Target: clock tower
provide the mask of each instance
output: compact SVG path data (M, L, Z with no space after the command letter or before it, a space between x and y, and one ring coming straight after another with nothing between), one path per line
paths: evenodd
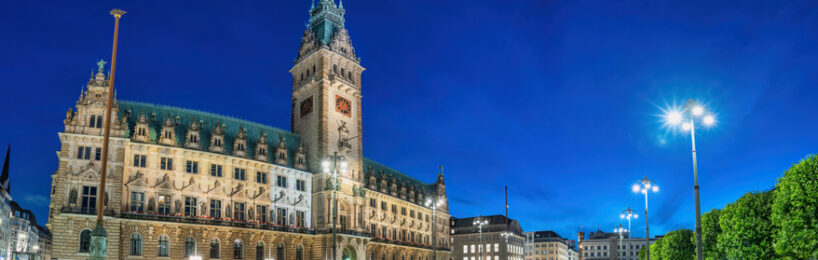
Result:
M363 188L363 170L361 112L361 74L364 70L356 54L344 25L344 9L342 3L336 5L333 0L321 0L316 6L311 6L309 24L302 37L301 43L295 63L290 72L293 77L292 108L292 130L300 136L304 144L309 170L313 172L313 191L314 225L318 230L327 229L331 224L331 174L322 171L321 162L336 154L343 156L348 163L348 171L339 174L340 191L338 195L340 221L339 228L362 230L362 220L356 217L362 200L356 197L356 191Z

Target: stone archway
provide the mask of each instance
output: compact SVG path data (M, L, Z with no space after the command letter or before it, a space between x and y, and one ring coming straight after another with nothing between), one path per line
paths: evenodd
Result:
M357 260L357 258L356 249L351 246L347 246L343 248L342 253L342 260Z

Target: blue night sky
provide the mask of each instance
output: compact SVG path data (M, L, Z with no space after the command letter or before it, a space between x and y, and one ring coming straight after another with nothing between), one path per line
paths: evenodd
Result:
M553 230L573 240L582 225L584 231L609 230L619 223L619 212L629 206L642 212L644 200L630 190L631 183L646 175L658 182L662 191L650 197L652 234L661 234L676 228L693 228L694 217L689 136L663 129L659 109L694 97L717 113L718 126L697 132L703 211L725 206L747 192L771 189L784 170L818 148L818 1L721 2L523 1L376 1L346 0L347 26L363 66L363 95L364 155L427 182L435 181L437 164L444 164L452 216L461 217L503 213L503 185L509 185L510 214L528 231ZM64 112L75 103L98 58L110 60L113 19L107 12L114 7L129 11L122 20L116 82L119 98L205 110L288 129L290 124L291 69L308 16L309 1L217 1L186 5L176 1L57 1L47 4L19 0L0 8L0 77L3 118L0 145L12 144L12 198L34 211L42 225L47 221L50 176L57 168L58 132L63 130ZM634 223L634 235L644 236L643 218Z

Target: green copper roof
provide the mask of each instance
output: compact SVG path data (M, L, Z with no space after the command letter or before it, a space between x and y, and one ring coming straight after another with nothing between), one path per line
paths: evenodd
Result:
M272 163L280 138L284 136L288 154L288 162L287 166L292 167L294 158L300 139L297 134L287 131L253 122L216 114L193 110L131 101L119 101L120 117L124 113L129 114L128 121L128 129L133 129L141 113L144 113L149 122L149 136L154 144L158 139L158 134L167 117L177 124L175 128L175 136L178 146L183 147L188 129L193 120L201 124L199 143L205 152L209 149L211 134L217 123L222 124L225 132L224 144L225 154L232 155L234 139L240 127L246 130L246 150L248 155L244 158L254 159L256 147L262 131L266 134L268 157L267 162ZM131 137L132 131L128 131L128 136Z
M392 182L391 178L395 178L402 183L406 183L409 187L414 186L418 188L427 195L435 193L434 183L430 184L425 183L401 172L379 163L368 158L364 158L363 163L365 175L365 180L367 187L369 184L369 178L370 174L375 174L379 181L380 182L380 174L385 174L388 182ZM380 188L380 183L375 183L377 187Z
M344 15L345 11L342 4L340 6L336 6L333 0L321 0L316 7L311 8L309 21L311 29L319 42L324 45L329 45L334 34L340 29L344 27Z

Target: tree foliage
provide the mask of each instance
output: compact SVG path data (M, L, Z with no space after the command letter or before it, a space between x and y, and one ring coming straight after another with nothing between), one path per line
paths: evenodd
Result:
M716 260L725 259L724 252L717 248L717 240L718 236L722 231L719 222L721 211L720 209L712 209L712 210L702 215L701 219L702 229L702 239L703 255L706 260ZM696 240L696 236L691 237L691 241L695 246Z
M647 247L642 247L638 252L638 259L641 260L646 260L646 255Z
M778 230L774 238L775 250L779 255L805 259L809 258L814 259L818 258L818 155L812 155L790 168L778 181L776 186L771 218L773 224Z
M662 247L661 252L662 259L695 259L695 243L691 243L691 237L695 240L694 231L687 229L681 229L673 231L667 233L662 239L664 241Z
M718 237L717 242L717 246L719 250L723 251L728 259L770 259L774 258L775 254L773 247L773 234L774 230L770 221L772 198L772 192L767 192L759 193L755 192L746 194L737 201L727 205L721 213L719 222L722 232Z
M655 260L659 260L663 259L661 253L663 249L663 238L659 238L661 239L657 239L654 243L649 246L650 251L649 253L650 259Z

